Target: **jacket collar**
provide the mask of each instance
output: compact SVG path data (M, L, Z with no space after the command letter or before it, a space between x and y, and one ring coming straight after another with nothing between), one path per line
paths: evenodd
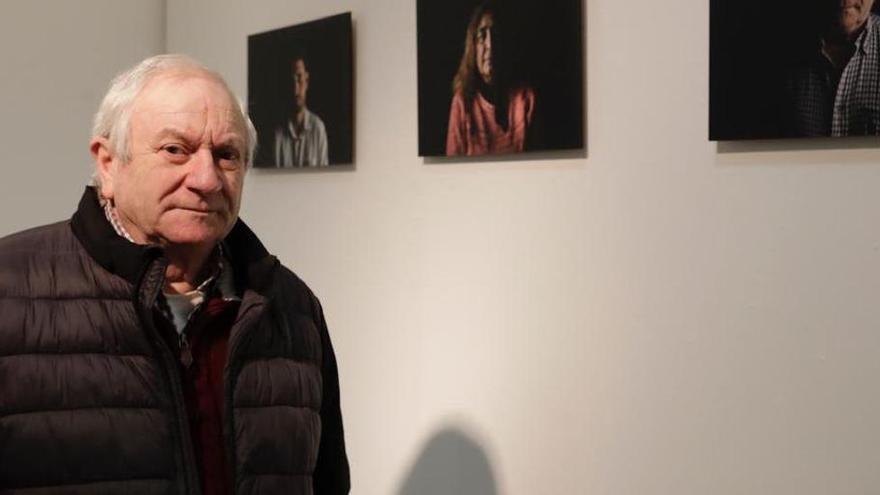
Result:
M121 277L133 285L137 285L144 269L149 260L161 255L162 250L157 246L141 245L132 243L117 234L105 216L103 209L99 203L96 190L92 187L86 187L85 191L80 200L78 208L71 220L71 227L75 235L88 253L96 262L109 272Z
M81 198L78 207L71 220L71 227L75 235L88 253L96 262L109 272L119 276L135 286L139 284L144 271L152 260L164 256L164 249L157 245L142 245L133 243L118 235L106 217L104 211L99 202L95 188L88 186ZM279 264L277 258L269 254L252 230L239 218L232 230L223 241L224 249L228 256L236 279L236 286L242 289L248 288L264 294L270 285L276 268Z
M223 247L228 256L236 278L236 287L254 290L262 295L267 295L275 273L280 264L277 258L269 253L253 231L239 218L223 242Z

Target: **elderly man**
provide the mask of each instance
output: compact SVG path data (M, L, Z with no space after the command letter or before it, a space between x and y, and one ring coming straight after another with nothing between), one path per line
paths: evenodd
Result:
M793 70L788 82L788 91L790 108L785 126L788 134L795 136L830 136L880 135L880 18L871 11L875 0L825 0L827 9L828 27L819 44L819 48L813 57Z
M89 493L174 494L348 494L349 476L340 411L337 367L320 304L306 285L269 253L238 216L244 178L256 144L254 127L221 77L187 57L168 55L147 59L114 80L97 113L91 145L97 186L87 188L71 220L18 233L0 240L0 492L7 494Z
M283 125L275 129L275 139L274 143L276 166L281 167L312 167L325 166L329 165L327 137L324 123L321 118L307 108L307 95L309 87L309 73L306 66L306 57L302 54L296 54L292 60L290 65L292 84L291 116Z

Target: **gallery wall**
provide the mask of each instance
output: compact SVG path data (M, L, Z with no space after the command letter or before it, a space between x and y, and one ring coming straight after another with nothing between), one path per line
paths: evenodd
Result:
M246 93L246 35L351 10L355 43L355 170L293 173L255 171L248 179L243 215L276 253L314 288L324 303L340 361L344 409L355 490L359 494L501 493L506 494L857 494L880 487L880 397L876 393L880 347L880 143L872 140L719 144L708 142L708 1L585 1L587 151L497 160L427 161L417 157L416 6L411 0L241 1L169 0L168 48L189 53L220 69L238 92Z
M492 160L426 160L417 157L416 8L411 0L240 1L168 0L165 27L161 25L162 2L16 2L0 20L0 57L8 67L0 78L5 116L0 136L8 156L0 192L0 234L64 216L72 209L88 172L88 121L110 75L146 55L166 49L189 53L219 70L243 97L246 93L246 35L351 10L355 43L355 168L324 172L252 171L247 180L242 215L276 254L314 289L323 302L338 355L354 493L371 495L498 494L862 494L880 487L880 407L875 378L880 375L880 225L880 143L874 140L717 143L708 142L708 1L585 1L587 150Z
M13 0L3 2L3 13L0 17L0 107L3 117L0 121L0 149L4 150L3 178L0 183L0 236L28 227L70 217L91 173L91 165L88 147L92 117L113 75L146 56L161 52L164 48L165 0L94 0L71 2L43 0Z

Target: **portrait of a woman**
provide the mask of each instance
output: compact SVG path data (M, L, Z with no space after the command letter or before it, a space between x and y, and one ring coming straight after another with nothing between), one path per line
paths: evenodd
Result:
M535 90L527 84L510 82L506 64L503 13L499 11L494 2L485 2L475 8L469 22L464 43L464 51L452 84L452 97L446 143L446 155L473 155L515 153L530 149L534 145L535 133L534 125L536 102Z

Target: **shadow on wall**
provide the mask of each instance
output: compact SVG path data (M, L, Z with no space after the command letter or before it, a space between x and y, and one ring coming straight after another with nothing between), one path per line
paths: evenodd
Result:
M457 429L447 428L436 433L426 444L399 490L398 495L494 495L498 493L489 459L483 449L476 441Z

